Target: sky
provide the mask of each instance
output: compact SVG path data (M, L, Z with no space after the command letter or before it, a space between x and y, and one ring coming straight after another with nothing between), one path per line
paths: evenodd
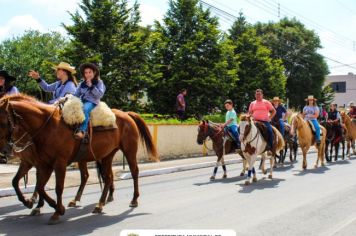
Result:
M328 64L331 75L339 75L346 74L350 72L356 74L356 0L205 0L203 1L233 16L237 16L241 10L249 23L264 22L276 22L283 17L295 17L305 25L309 30L314 30L321 40L322 48L319 52L324 56ZM22 35L25 30L34 29L42 32L57 31L67 35L60 23L72 24L69 13L77 11L80 0L0 0L0 42L6 39ZM168 8L168 0L137 0L140 6L142 25L153 24L154 20L161 20L165 14ZM229 17L215 9L211 9L211 14L219 18L220 26L221 30L226 30L232 25L233 17ZM134 2L130 0L129 5ZM202 7L206 7L205 3Z

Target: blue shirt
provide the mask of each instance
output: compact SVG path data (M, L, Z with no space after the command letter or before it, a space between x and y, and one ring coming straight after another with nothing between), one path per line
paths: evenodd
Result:
M277 109L275 106L276 112L275 117L277 118L275 119L279 119L278 120L283 118L283 115L287 112L284 106L280 105L278 105Z
M76 87L73 81L67 80L63 85L61 81L58 81L51 84L47 84L45 80L41 79L40 80L39 84L42 89L47 92L53 92L53 99L52 99L47 103L51 104L55 103L58 100L63 97L67 94L74 94L76 90Z
M16 88L18 87L12 86L12 88L6 92L7 95L18 94L19 92L20 91Z
M83 102L88 101L97 105L100 101L100 100L103 96L106 90L106 88L102 80L100 79L99 79L96 84L92 84L91 88L87 86L85 82L86 81L83 81L79 84L77 89L75 93L75 96L79 97Z

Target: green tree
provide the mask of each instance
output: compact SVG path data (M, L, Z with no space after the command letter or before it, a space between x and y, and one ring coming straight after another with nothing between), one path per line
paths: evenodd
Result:
M0 45L0 68L4 69L17 78L16 85L19 89L22 92L39 97L42 95L42 100L46 101L52 95L50 94L41 92L40 88L35 81L27 76L29 70L34 69L39 71L46 79L49 83L55 81L54 71L53 71L52 66L59 63L62 59L60 56L61 49L65 47L66 43L65 39L57 32L45 33L30 30L25 32L24 35L3 41Z
M264 24L260 23L255 26L259 36L263 37L263 44L271 49L273 58L281 59L285 68L285 72L287 79L286 90L290 101L290 105L296 108L302 108L304 105L304 98L311 94L320 99L323 95L322 90L325 78L328 73L328 68L323 56L316 51L321 48L320 40L314 31L306 29L304 25L295 19L284 18L277 23L272 23Z
M281 60L271 58L271 52L267 47L263 45L260 37L256 36L255 30L245 20L244 16L240 13L239 18L234 23L229 32L229 38L234 46L234 51L236 60L235 63L238 67L237 74L239 79L234 86L230 96L235 102L237 107L246 110L250 102L255 99L254 95L257 88L263 89L266 98L271 98L274 96L279 96L283 98L285 95L285 87L286 79L284 73L284 68Z
M143 94L143 88L147 87L148 78L147 57L148 39L150 31L139 26L140 17L137 3L134 3L132 7L128 7L127 0L83 0L79 6L85 16L82 16L78 10L70 15L74 25L63 25L70 36L71 43L66 49L64 55L77 65L86 62L93 62L99 65L101 72L101 78L103 79L107 89L104 99L109 105L126 109L132 109L137 107L138 100Z
M211 16L208 10L204 11L197 0L169 0L169 7L162 24L156 22L153 30L151 44L151 69L153 82L148 91L149 97L152 103L152 108L157 112L167 114L174 112L174 106L176 97L180 89L184 88L188 88L187 105L187 113L194 114L206 114L210 109L221 105L223 100L227 95L231 86L237 78L235 69L229 70L227 58L224 53L229 53L221 42L221 34L218 28L218 23L217 18Z

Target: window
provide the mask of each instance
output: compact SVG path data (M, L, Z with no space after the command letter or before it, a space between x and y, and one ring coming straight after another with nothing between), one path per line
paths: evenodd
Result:
M334 91L334 92L339 93L346 93L346 82L333 82L332 81L331 86Z

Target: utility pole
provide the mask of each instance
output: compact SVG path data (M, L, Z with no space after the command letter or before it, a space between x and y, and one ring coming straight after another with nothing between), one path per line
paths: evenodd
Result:
M280 3L278 1L278 18L280 18Z

